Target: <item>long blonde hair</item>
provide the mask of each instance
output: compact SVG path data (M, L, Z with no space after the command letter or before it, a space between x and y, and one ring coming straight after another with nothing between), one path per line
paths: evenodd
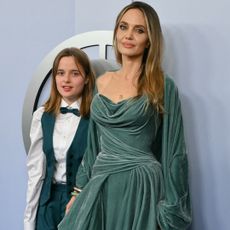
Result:
M81 116L86 117L89 115L90 111L90 106L92 99L93 95L93 91L95 83L95 78L88 56L81 50L77 48L73 47L69 48L66 48L59 52L54 60L52 70L52 79L50 96L44 105L46 113L47 112L51 112L55 114L56 115L59 113L62 96L60 94L57 89L55 78L56 78L58 68L60 60L64 57L72 56L74 59L77 66L84 71L83 75L85 75L86 81L82 94L82 99L80 108L80 112Z
M117 47L116 40L116 33L121 19L126 12L131 9L139 9L143 14L146 22L149 42L149 46L145 49L142 61L141 69L141 73L138 82L138 95L146 94L148 96L150 103L156 106L156 107L159 112L163 112L164 81L163 72L161 64L162 64L163 39L163 37L160 23L159 18L155 10L149 5L143 2L135 1L123 8L117 17L115 27L114 29L113 42L116 58L118 63L122 64L122 57Z

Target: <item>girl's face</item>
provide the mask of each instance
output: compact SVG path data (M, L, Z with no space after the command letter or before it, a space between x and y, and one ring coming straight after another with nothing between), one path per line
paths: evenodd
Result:
M58 66L57 73L55 77L57 89L60 94L65 101L70 105L71 104L79 98L80 98L83 91L85 85L87 81L86 80L85 74L83 69L80 65L76 66L75 60L73 56L66 56L68 57L63 57L61 58Z
M148 45L148 36L147 27L143 13L138 9L130 9L123 15L118 25L118 27L116 33L116 38L118 51L124 56L124 55L130 57L139 57L143 55L145 49Z

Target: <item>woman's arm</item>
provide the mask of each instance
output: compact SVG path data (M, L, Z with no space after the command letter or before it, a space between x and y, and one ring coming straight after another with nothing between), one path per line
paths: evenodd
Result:
M191 210L189 192L188 175L188 171L187 150L185 145L183 124L180 101L177 88L172 80L168 78L165 78L164 106L165 112L163 116L162 143L161 161L164 179L165 198L158 203L158 222L161 228L165 230L183 230L187 229L191 222Z

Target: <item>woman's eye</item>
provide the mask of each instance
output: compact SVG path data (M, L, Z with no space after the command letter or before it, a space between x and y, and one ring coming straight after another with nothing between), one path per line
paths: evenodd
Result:
M122 24L118 27L122 30L125 30L126 28L126 26Z
M145 32L143 29L138 28L136 29L137 33L141 34Z

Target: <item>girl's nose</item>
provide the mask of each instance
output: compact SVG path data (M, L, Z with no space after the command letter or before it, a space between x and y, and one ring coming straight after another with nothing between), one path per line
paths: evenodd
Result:
M64 77L64 81L67 82L71 81L70 80L70 74L66 73Z

